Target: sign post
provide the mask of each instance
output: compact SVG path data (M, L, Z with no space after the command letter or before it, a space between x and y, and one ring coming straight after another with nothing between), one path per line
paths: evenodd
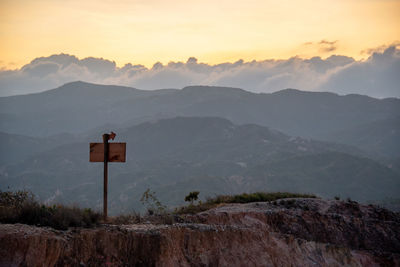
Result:
M106 221L107 217L107 212L108 188L108 163L109 149L109 145L108 141L110 137L109 134L103 134L104 154L104 180L103 191L104 189L103 196L103 211L104 221Z
M104 180L103 203L103 211L104 221L108 220L107 219L107 215L108 211L107 206L108 200L107 202L108 196L108 162L126 162L126 143L108 143L111 138L113 141L116 135L113 131L109 134L103 134L103 143L90 143L90 162L104 162Z

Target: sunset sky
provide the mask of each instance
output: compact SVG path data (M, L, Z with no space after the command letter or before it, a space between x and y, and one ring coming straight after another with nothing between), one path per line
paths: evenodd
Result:
M282 0L278 1L260 0L235 1L231 0L204 0L200 1L180 0L121 0L117 1L45 0L0 0L0 69L16 69L29 62L36 57L62 53L72 54L80 58L91 56L114 60L119 67L129 62L151 66L156 62L186 61L188 57L195 56L199 61L213 64L227 61L233 62L239 59L254 60L288 58L297 55L304 58L315 56L326 57L333 54L342 54L358 59L367 58L371 49L396 43L400 40L400 1L388 0L300 0L296 1Z

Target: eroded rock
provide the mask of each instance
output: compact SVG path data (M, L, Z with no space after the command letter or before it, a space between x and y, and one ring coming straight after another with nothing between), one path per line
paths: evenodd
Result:
M0 225L0 266L7 266L344 266L400 266L400 218L399 214L375 207L362 205L352 202L330 201L315 199L280 200L274 203L230 204L194 215L186 216L183 223L168 225L139 224L135 225L105 225L92 229L71 228L67 231L62 231L19 224L12 225L4 224Z

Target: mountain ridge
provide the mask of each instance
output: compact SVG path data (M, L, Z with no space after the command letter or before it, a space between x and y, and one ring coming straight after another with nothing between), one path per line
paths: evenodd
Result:
M41 135L48 135L64 132L76 133L85 131L110 123L123 125L130 124L137 124L147 120L180 116L208 116L222 117L239 124L253 123L274 128L289 134L306 137L318 138L330 132L348 129L354 122L366 123L392 116L400 116L400 99L376 99L363 96L341 96L330 93L305 92L291 89L269 94L257 94L236 88L204 86L190 86L181 90L171 89L152 91L141 90L128 87L97 85L86 83L71 83L47 93L45 92L37 94L9 98L5 97L0 98L0 114L3 118L0 122L0 131L34 136ZM95 90L84 91L87 86Z
M367 97L372 99L385 100L389 99L400 100L400 98L396 97L389 97L379 98L373 97L368 95L351 93L347 94L341 94L333 92L327 91L310 91L292 88L287 88L276 91L270 93L260 92L253 92L237 87L222 86L204 85L190 85L180 88L182 89L170 88L155 89L153 90L145 89L141 89L129 86L108 84L102 84L98 83L88 82L78 80L69 82L55 88L33 93L24 94L20 95L6 96L0 96L0 99L5 98L17 98L22 96L37 95L43 94L59 90L63 90L66 88L71 88L83 86L103 87L124 88L128 90L133 90L149 92L159 91L166 90L170 90L175 91L184 90L188 91L200 89L215 89L220 90L231 89L252 94L258 94L263 95L292 93L309 94L318 93L331 95L343 97L349 96L360 97Z

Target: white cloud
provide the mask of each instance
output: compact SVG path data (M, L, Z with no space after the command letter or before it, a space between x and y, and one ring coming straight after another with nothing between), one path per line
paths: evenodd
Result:
M78 80L106 84L126 85L142 89L181 88L188 85L212 85L237 87L256 92L271 92L287 88L293 88L311 91L329 91L344 94L354 93L365 94L377 97L400 97L399 75L400 71L400 50L395 46L391 46L382 51L375 51L366 61L356 61L352 58L337 55L322 59L318 57L307 59L296 57L285 60L270 60L245 62L241 60L234 63L225 63L214 65L199 63L196 58L190 58L185 62L171 62L166 65L157 63L150 69L140 65L126 64L123 68L118 68L114 61L98 58L89 57L81 60L74 56L63 54L37 58L30 63L17 70L0 70L0 95L5 96L38 92L57 87L65 83ZM337 42L326 42L319 45L334 46Z
M382 53L376 52L372 54L366 62L354 62L343 67L331 70L324 82L320 84L319 89L330 91L332 91L343 94L352 93L364 94L379 97L387 97L391 96L400 97L400 51L393 46L383 51Z

